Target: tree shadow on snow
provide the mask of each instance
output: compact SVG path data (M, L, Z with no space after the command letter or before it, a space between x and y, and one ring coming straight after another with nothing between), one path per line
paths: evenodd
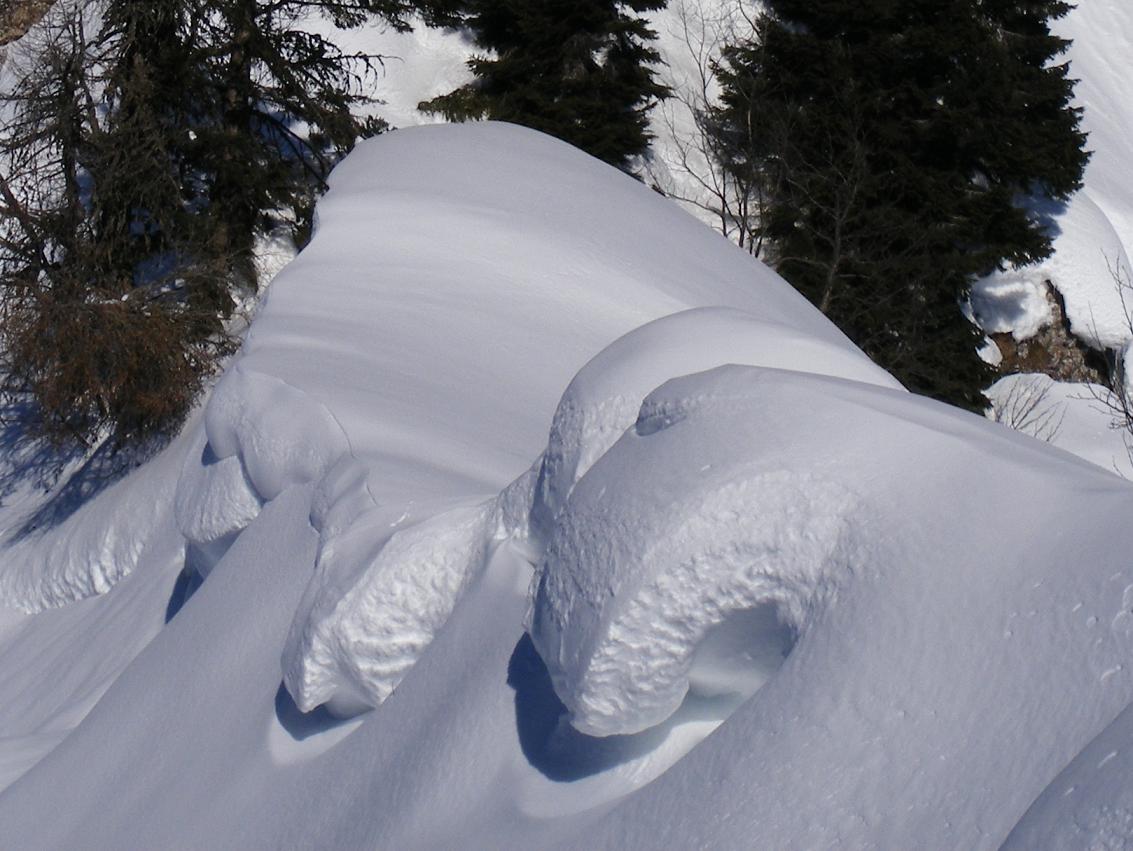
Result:
M28 439L32 414L26 406L10 404L0 408L0 503L5 502L20 490L29 485L44 495L38 506L8 533L7 542L13 542L59 525L90 500L158 453L169 442L168 438L154 438L137 445L122 447L111 437L88 450L56 447L46 441Z
M580 733L569 724L566 708L555 694L548 671L529 637L526 633L517 645L509 662L507 683L514 689L517 731L522 751L532 766L553 781L567 782L580 780L646 755L659 747L676 724L698 718L716 717L718 708L709 702L688 701L669 721L637 734L594 737Z
M1059 221L1068 209L1068 202L1041 194L1036 194L1018 199L1020 204L1052 240L1062 233Z

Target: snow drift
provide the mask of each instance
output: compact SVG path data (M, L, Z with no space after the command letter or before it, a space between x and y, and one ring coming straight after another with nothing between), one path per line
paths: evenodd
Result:
M1133 700L1133 649L1128 624L1131 487L1097 467L991 423L906 394L776 276L640 184L553 140L512 126L490 124L404 130L361 145L334 175L313 243L276 281L241 353L183 436L160 457L74 513L70 522L108 533L129 521L147 543L140 557L102 583L79 557L38 570L47 549L15 564L20 603L65 607L0 617L0 689L25 696L0 712L0 816L5 843L20 847L547 847L651 847L660 831L673 846L766 847L864 846L992 848L1041 819L1031 803ZM60 523L41 539L87 545ZM60 685L38 685L48 663Z

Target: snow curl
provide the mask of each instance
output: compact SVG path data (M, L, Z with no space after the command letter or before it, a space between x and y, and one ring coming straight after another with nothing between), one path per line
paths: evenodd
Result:
M668 383L645 400L636 424L578 482L549 542L534 585L529 630L576 729L593 736L635 733L662 722L678 708L691 687L702 693L752 694L779 667L797 635L805 630L816 604L847 562L847 531L858 500L841 484L784 463L770 434L764 443L745 440L738 422L748 416L759 395L742 404L716 394L712 379L746 371L725 366L713 372Z

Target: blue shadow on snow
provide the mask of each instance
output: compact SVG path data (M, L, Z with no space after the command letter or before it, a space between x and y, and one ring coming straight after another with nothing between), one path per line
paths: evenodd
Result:
M507 683L515 692L515 707L517 731L522 751L532 766L553 781L564 782L576 781L603 772L644 755L657 748L667 736L672 724L666 723L633 735L617 735L605 737L592 737L579 732L570 726L566 708L555 694L548 671L528 635L524 634L514 650L508 665Z
M290 736L297 741L302 741L319 734L356 720L352 718L344 719L334 716L324 706L320 706L308 713L303 713L294 702L285 685L281 683L277 691L274 703L277 720Z

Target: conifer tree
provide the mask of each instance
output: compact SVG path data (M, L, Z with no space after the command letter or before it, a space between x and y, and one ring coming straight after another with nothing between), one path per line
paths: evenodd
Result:
M639 14L665 7L663 0L469 0L464 5L464 25L471 31L478 47L495 55L479 55L468 63L477 80L451 93L422 104L421 108L457 121L486 118L517 123L554 135L617 167L628 170L634 158L644 154L649 144L648 109L669 92L658 80L652 66L661 60L652 44L656 36Z
M767 212L762 227L772 264L866 351L912 389L971 408L981 408L989 371L976 354L980 333L960 312L974 279L1004 265L1029 263L1049 255L1052 245L1036 200L1066 200L1079 186L1087 158L1067 64L1059 61L1068 44L1050 33L1050 23L1070 10L1061 0L769 0L749 42L730 47L722 67L723 106L715 115L715 130L728 153L726 167L758 176Z
M373 82L380 57L346 54L308 24L319 13L337 27L357 26L375 14L403 29L417 4L404 0L177 0L60 0L36 37L40 42L17 85L5 98L0 140L0 328L5 399L32 401L31 431L60 443L90 443L110 430L119 441L170 428L186 413L200 385L234 343L225 328L237 293L255 290L254 242L258 231L284 221L301 231L330 170L361 135L380 129L354 117L366 85ZM450 0L432 0L425 12L441 16Z

